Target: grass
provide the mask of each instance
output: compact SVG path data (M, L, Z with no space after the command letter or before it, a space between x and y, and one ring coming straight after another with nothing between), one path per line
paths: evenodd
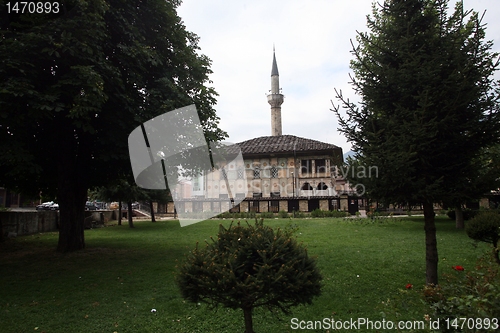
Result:
M15 238L0 245L0 332L235 332L244 332L243 315L238 311L221 308L214 312L201 305L185 303L174 282L177 262L198 243L217 235L219 223L230 224L229 220L211 220L181 228L177 221L135 222L134 230L125 226L113 226L85 231L86 249L75 253L63 254L55 253L58 233L47 233ZM264 309L254 312L254 328L256 332L292 332L290 325L292 317L302 320L320 320L333 317L337 320L364 318L381 321L384 316L391 316L384 304L404 290L407 283L414 284L414 293L425 284L425 251L423 217L377 219L373 222L367 219L305 219L299 220L275 219L264 222L273 227L286 227L292 223L298 226L295 236L307 246L311 255L316 256L324 278L323 294L310 305L295 307L290 315L268 313ZM446 218L437 218L440 273L451 272L451 265L473 266L477 258L490 249L484 244L474 245L464 232L454 229L454 222ZM422 321L426 308L413 305L401 318Z

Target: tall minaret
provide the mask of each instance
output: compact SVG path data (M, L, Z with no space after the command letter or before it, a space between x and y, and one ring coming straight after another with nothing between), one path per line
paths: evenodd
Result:
M268 102L271 106L271 116L272 136L278 136L282 135L281 109L281 105L284 100L284 96L280 93L279 82L279 76L274 47L273 48L273 59L271 77L271 93L267 96Z

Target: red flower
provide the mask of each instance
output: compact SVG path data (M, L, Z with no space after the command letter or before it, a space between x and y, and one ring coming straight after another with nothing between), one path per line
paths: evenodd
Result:
M455 266L452 266L453 269L457 271L464 271L464 267L459 265Z
M409 283L406 285L406 289L410 289L414 286L413 285Z

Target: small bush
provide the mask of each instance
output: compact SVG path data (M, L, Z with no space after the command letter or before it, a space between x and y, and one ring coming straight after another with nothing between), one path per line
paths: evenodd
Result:
M302 219L306 217L306 214L304 212L298 211L296 212L295 213L295 218L299 218Z
M348 217L350 214L348 212L342 211L329 211L329 217L336 217L338 218L343 217Z
M267 219L271 219L275 217L273 212L263 212L259 214L260 218Z
M316 265L315 259L309 257L306 249L291 236L292 230L273 229L263 224L263 220L244 226L239 223L226 229L221 224L217 238L207 243L204 248L198 246L190 252L180 269L176 280L184 299L194 303L203 302L212 307L222 306L233 309L243 309L246 333L253 333L252 312L254 308L263 306L273 311L277 309L289 314L289 308L302 304L310 304L313 298L320 295L322 277Z
M325 211L318 209L316 209L311 212L311 217L317 218L328 217L336 217L334 218L346 217L350 215L348 212L340 211Z
M325 212L319 209L316 209L311 212L311 217L317 218L319 217L323 217L325 216Z
M487 211L479 213L475 218L468 222L465 229L468 236L475 240L484 242L489 243L493 245L493 254L495 259L498 264L500 264L499 252L498 245L500 238L500 214L495 211Z
M289 218L288 212L284 211L279 211L278 213L278 217L283 218Z

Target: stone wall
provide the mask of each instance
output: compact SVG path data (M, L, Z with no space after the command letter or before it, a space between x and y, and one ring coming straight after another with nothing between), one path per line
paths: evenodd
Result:
M268 201L260 201L259 204L259 211L260 213L267 212L268 212Z
M302 212L307 212L309 211L308 200L299 200L299 211Z
M59 219L59 212L55 211L40 211L12 212L6 211L8 212L0 212L0 217L1 231L3 235L14 234L18 236L44 232L56 231Z
M92 220L97 222L104 223L108 222L117 218L114 217L119 213L116 209L116 214L114 211L110 210L101 210L97 211L86 211L86 218L89 213L92 218Z
M329 209L329 205L328 200L320 200L319 203L319 209L323 211L328 211Z
M279 203L279 210L282 211L288 212L288 201L286 200L281 200Z

